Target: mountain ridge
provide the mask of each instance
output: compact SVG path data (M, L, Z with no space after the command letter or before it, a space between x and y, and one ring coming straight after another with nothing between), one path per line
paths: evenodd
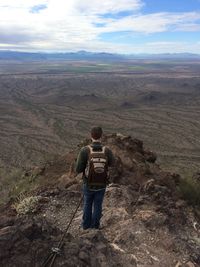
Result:
M150 54L146 53L136 54L120 54L116 53L98 52L91 52L82 50L77 52L59 52L55 53L41 52L23 52L7 50L0 50L0 60L115 60L120 60L143 59L200 59L200 54L188 53L166 53Z
M176 174L162 171L156 161L156 154L143 148L143 142L130 136L125 136L121 134L111 134L103 137L103 143L111 148L115 157L115 163L111 170L111 183L107 189L104 203L101 230L81 230L80 226L82 214L82 209L78 210L70 229L65 238L61 254L56 259L55 266L84 267L88 266L109 267L119 266L148 267L199 267L200 263L199 223L200 217L180 196L176 186L180 183L181 177ZM50 162L45 166L33 169L25 173L24 179L30 178L43 180L43 185L24 198L14 203L10 202L1 210L0 231L0 261L6 266L22 266L39 267L55 246L62 236L73 213L81 197L82 182L80 177L75 179L74 166L79 149L91 141L87 139L82 141L76 149L63 156L55 161Z

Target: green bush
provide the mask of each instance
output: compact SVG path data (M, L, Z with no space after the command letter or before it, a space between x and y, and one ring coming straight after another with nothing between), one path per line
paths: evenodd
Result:
M180 190L180 192L185 200L190 204L196 206L200 206L200 182L193 179L194 178L189 177L181 180L179 188Z

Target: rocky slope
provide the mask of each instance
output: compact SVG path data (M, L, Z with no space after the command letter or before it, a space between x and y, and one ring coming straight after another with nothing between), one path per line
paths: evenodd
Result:
M80 226L82 214L82 207L80 207L64 240L65 242L60 255L56 258L54 266L103 266L172 267L200 267L200 232L199 228L200 218L186 202L180 198L177 188L180 178L177 174L163 172L156 163L156 156L153 152L144 150L143 143L139 140L117 134L105 136L103 142L112 149L116 159L115 164L111 170L111 183L107 189L104 203L101 230L91 230L83 231ZM35 266L41 266L45 259L51 251L52 247L56 247L81 197L81 177L74 178L74 164L77 154L77 149L62 157L55 162L51 162L41 168L36 168L25 173L25 177L34 176L43 181L43 186L32 192L32 196L19 200L19 203L10 203L1 209L0 228L0 258L1 266ZM80 146L87 144L90 140L85 140Z

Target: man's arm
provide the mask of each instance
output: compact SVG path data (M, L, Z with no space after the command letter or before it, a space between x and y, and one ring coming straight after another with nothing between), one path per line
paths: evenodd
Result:
M85 169L87 164L88 158L87 148L85 147L83 147L79 153L76 163L76 173L80 173L84 172Z

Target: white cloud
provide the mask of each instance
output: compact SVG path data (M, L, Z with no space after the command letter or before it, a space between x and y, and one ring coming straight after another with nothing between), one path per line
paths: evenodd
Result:
M95 51L105 50L104 51L116 52L131 51L129 52L140 51L141 46L137 47L132 45L101 42L100 37L101 33L123 32L123 31L132 33L149 34L171 31L200 31L200 13L196 12L172 13L159 13L142 15L140 9L145 3L141 0L106 0L104 1L94 0L8 0L0 0L0 49L7 46L7 48L13 47L25 50L62 51L82 50L83 49ZM105 14L116 14L125 11L130 11L132 15L119 18L101 16ZM31 9L38 5L46 5L46 9L42 9L38 12L31 13ZM145 49L149 49L150 45L143 45L143 53ZM96 23L101 23L103 27L98 27ZM150 48L155 48L155 45Z
M44 4L48 4L49 0L14 0L16 1L10 0L1 0L0 4L0 8L4 8L15 9L15 8L20 9L25 8L29 8L33 6Z
M142 7L143 3L142 4L141 0L108 0L104 1L96 0L85 0L87 1L78 0L76 3L77 10L78 10L83 13L89 14L93 13L96 14L115 13L121 12L124 11L134 11Z
M199 23L194 23L190 22L192 23L183 23L179 25L177 25L176 29L177 31L190 32L196 32L200 31L200 23L198 24Z
M194 12L189 12L187 13L158 13L143 15L128 16L119 20L116 20L110 23L104 28L104 32L128 31L132 32L147 33L153 33L169 31L183 30L187 27L187 31L194 31L193 26L195 25L195 29L196 31L196 26L200 24L196 24L194 22L200 19L200 13Z

